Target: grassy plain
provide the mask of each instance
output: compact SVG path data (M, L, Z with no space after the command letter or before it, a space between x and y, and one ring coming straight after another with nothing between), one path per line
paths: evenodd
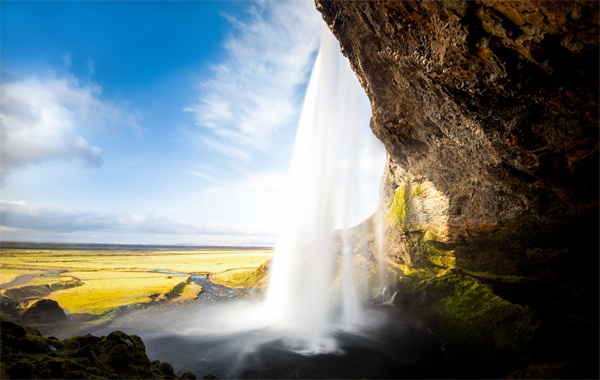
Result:
M20 285L22 291L10 293L12 288L3 289L1 294L26 294L27 287L50 287L53 291L46 297L55 300L67 311L74 314L85 314L92 319L108 316L120 307L135 307L153 300L166 299L176 301L183 301L196 298L201 290L199 286L187 280L188 275L199 274L207 274L218 277L231 272L252 272L271 257L271 251L267 249L208 249L186 250L133 251L61 250L47 249L0 249L0 273L4 284L11 282L19 276L27 274L35 274L28 282ZM175 272L173 273L157 273L156 271Z
M119 307L135 305L149 301L152 295L156 295L156 298L163 297L171 292L179 285L185 282L187 276L168 275L160 273L142 272L92 271L85 272L68 272L68 275L82 281L83 285L56 291L47 297L54 300L71 313L84 313L98 316L102 316ZM194 295L192 290L185 294L194 299L200 291L200 287L194 284L189 285L197 290ZM182 291L178 296L183 295L183 286Z
M234 269L255 269L271 257L271 251L267 249L258 249L254 250L244 249L214 249L183 251L112 251L54 250L0 249L2 256L0 264L1 268L17 268L21 270L48 269L59 269L71 271L109 270L146 271L164 270L192 274L213 274Z

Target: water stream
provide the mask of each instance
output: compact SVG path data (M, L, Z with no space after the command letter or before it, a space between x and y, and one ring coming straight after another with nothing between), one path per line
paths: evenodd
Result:
M350 227L356 184L356 158L361 119L360 115L362 90L345 57L341 56L338 42L327 28L323 26L320 47L308 86L300 119L288 179L285 197L287 201L283 229L276 244L266 299L266 308L273 324L296 336L291 343L298 350L309 352L328 352L336 349L330 338L333 331L341 330L349 331L362 322L362 310L354 279L353 248L342 243L341 265L334 249L334 230L338 227ZM337 271L341 275L339 294L334 294L332 284Z

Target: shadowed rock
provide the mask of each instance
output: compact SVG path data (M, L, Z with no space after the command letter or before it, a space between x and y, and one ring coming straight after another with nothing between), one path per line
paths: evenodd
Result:
M1 334L1 377L8 379L39 378L73 378L160 379L197 378L189 371L178 377L170 363L149 360L144 344L138 336L116 331L105 337L96 337L89 334L62 340L51 337L42 337L38 329L4 320L0 322ZM31 355L35 355L36 362L30 361Z
M57 322L61 322L67 320L66 315L63 310L56 301L48 299L42 299L37 301L24 312L22 316L25 320L48 323Z

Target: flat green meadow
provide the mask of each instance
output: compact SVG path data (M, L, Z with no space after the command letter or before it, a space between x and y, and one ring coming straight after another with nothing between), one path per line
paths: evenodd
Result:
M249 275L271 258L272 251L268 249L200 249L144 251L39 249L4 249L0 250L0 296L19 302L25 306L41 298L54 299L69 314L83 316L88 320L110 317L117 309L125 307L131 308L158 301L183 302L195 299L201 292L201 287L188 279L190 275L206 275L223 285L245 287L238 276L231 278L232 273L245 273Z

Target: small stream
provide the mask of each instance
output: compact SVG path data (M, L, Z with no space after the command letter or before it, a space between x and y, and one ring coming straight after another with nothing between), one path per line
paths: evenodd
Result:
M31 281L31 279L40 275L40 273L36 273L32 274L29 274L21 275L17 277L12 281L8 283L2 284L0 286L0 290L12 287L15 287L25 285Z
M252 289L243 289L231 288L213 283L206 275L191 275L191 281L201 286L202 290L198 297L198 303L203 305L218 302L224 302L244 298L244 295L251 295L256 294L256 290ZM161 270L156 270L155 273L163 273L184 276L188 276L189 274L180 272Z

